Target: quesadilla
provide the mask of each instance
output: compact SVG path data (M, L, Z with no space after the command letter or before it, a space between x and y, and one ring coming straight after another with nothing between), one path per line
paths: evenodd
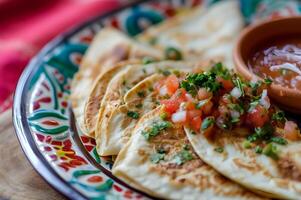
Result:
M189 61L204 59L213 60L225 63L227 67L233 67L232 56L232 52L235 41L243 27L243 18L241 15L238 1L229 0L227 1L221 1L214 4L211 7L204 9L204 7L196 7L188 13L179 14L172 19L166 21L161 24L149 28L144 32L137 36L137 39L142 42L148 42L152 44L157 48L165 52L166 55L173 54L177 51L182 52L183 59L191 60Z
M219 174L215 170L198 158L191 146L186 136L182 126L178 126L164 120L160 117L161 109L159 106L158 108L144 115L137 124L133 132L131 139L121 151L117 157L112 170L113 174L130 185L153 196L165 199L200 199L204 200L219 199L235 199L239 200L246 199L263 199L248 191L242 187Z
M284 199L299 199L301 192L301 163L299 157L301 154L301 137L300 130L295 122L286 119L284 112L271 103L267 94L267 88L271 81L270 79L249 82L245 81L239 76L230 72L220 63L212 67L210 71L202 73L194 73L190 74L184 79L179 81L179 87L169 99L159 102L164 105L164 115L170 121L176 124L185 126L185 130L194 150L202 160L225 176L257 193L268 197Z
M192 72L194 65L190 63L171 61L165 61L161 62L157 62L143 65L139 64L135 65L130 65L124 70L115 75L108 85L108 89L105 94L102 100L99 117L97 122L96 135L96 140L98 153L102 156L113 155L117 155L129 136L130 131L139 118L139 114L125 105L124 97L126 96L127 101L135 95L139 102L139 97L142 103L146 96L151 95L153 92L149 90L137 91L137 88L141 87L141 85L135 88L134 86L144 79L156 73L171 73L173 70L185 72ZM155 105L156 102L152 102L152 105L144 110L141 114L146 112Z
M78 124L83 133L90 135L93 135L93 128L90 127L87 129L84 122L84 111L87 100L93 85L98 76L104 73L104 72L113 68L116 63L130 59L137 58L141 59L145 57L149 57L153 59L161 59L162 53L160 50L156 50L147 45L142 44L135 41L131 39L119 31L112 28L104 28L96 35L92 42L92 43L84 56L78 72L74 76L71 86L71 93L70 98L74 113Z
M119 72L124 69L127 65L132 64L137 64L141 62L142 61L136 60L127 60L129 61L124 61L117 64L109 70L101 74L95 81L89 96L86 103L84 111L84 124L86 129L86 133L90 134L89 135L94 137L94 134L98 118L99 118L99 113L101 113L101 111L99 111L102 99L107 89L107 87L111 79Z

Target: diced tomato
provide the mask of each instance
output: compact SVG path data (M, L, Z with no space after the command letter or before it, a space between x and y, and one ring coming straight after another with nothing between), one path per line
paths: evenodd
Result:
M163 80L160 80L154 84L154 88L156 92L157 90L158 94L160 90L163 85L164 85L165 81L166 80L161 79Z
M247 120L255 127L262 127L269 119L268 111L262 106L261 105L257 105L249 114L248 112Z
M216 80L220 83L221 83L224 89L228 91L232 90L234 86L234 85L231 80L227 80L221 77L217 77Z
M165 111L169 113L167 114L171 114L177 111L180 105L180 102L175 99L170 99L166 100L161 100L161 104L165 105Z
M212 97L212 93L208 91L204 88L200 88L198 91L198 99L200 100L204 100L209 98Z
M169 95L173 95L179 87L179 81L176 75L172 74L173 75L168 76L165 82L166 87L167 85L167 90Z
M187 112L188 118L189 120L194 118L195 117L201 116L200 117L202 116L202 111L200 110L194 109L196 110L191 110Z
M178 100L180 103L183 102L187 101L186 95L187 93L185 89L181 88L179 89L175 92L171 98L172 99Z
M222 96L220 100L220 103L227 104L233 103L232 102L232 97L228 94L226 94Z
M185 96L186 92L182 87L181 89L177 90L170 99L167 99L161 100L161 104L164 104L165 106L165 111L169 113L170 114L172 114L178 110L181 103L184 102L185 102L186 98Z
M193 117L189 122L191 126L191 128L195 131L199 131L201 126L202 122L201 116L195 116L197 117Z
M196 107L195 103L194 103L190 101L191 102L186 102L186 110L194 110Z
M202 134L204 134L204 135L207 139L212 138L212 137L214 133L213 129L214 125L212 125L205 130L203 130Z
M214 110L211 115L216 118L219 116L219 111L218 110Z
M284 137L289 140L294 141L300 140L300 131L296 123L292 121L286 121L284 128Z
M213 105L213 104L210 100L203 106L201 107L203 108L201 108L204 114L208 115L211 114L212 109Z

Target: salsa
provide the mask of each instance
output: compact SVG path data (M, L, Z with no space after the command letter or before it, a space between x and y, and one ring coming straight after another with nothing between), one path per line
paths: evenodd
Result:
M248 66L250 70L257 75L263 78L268 78L274 81L273 82L288 88L296 89L301 90L301 41L295 40L278 42L277 45L273 44L261 49L254 54L248 62Z
M257 153L262 153L273 158L277 159L277 146L274 144L285 145L290 141L296 141L301 139L300 131L296 123L286 119L284 112L271 103L267 93L267 86L272 83L268 78L263 81L251 82L246 81L240 76L229 71L219 62L208 72L187 74L186 77L178 77L172 74L160 82L155 85L155 91L164 98L159 102L164 105L161 112L162 119L178 125L182 125L189 128L196 134L202 134L209 139L213 139L218 136L219 130L228 132L232 134L237 134L237 137L244 137L243 148L252 149ZM219 147L216 151L222 153L224 147Z

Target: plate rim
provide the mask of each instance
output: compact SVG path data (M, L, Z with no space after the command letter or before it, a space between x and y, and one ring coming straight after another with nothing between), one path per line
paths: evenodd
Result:
M89 199L79 191L75 189L54 170L36 145L27 121L26 114L26 99L29 88L29 81L36 72L43 61L42 59L50 52L59 45L63 43L74 34L94 23L111 16L126 9L146 2L150 2L152 0L138 0L133 2L127 3L109 11L89 18L81 23L66 30L56 36L42 47L40 51L31 59L24 69L19 79L15 90L12 109L12 113L13 125L18 141L25 156L34 169L45 181L49 185L59 193L70 199Z

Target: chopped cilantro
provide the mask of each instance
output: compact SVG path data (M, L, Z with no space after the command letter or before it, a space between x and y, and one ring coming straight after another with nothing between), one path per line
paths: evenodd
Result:
M241 114L245 113L244 112L244 110L242 106L238 104L235 104L232 103L228 104L228 107L233 110L237 111Z
M215 118L213 117L206 117L202 123L201 128L201 130L206 130L207 129L215 123Z
M160 114L160 118L163 120L165 120L167 117L167 113L164 112Z
M138 119L139 117L139 113L137 112L132 111L128 111L127 113L127 117L128 116L134 119Z
M264 154L269 157L270 157L275 160L279 159L278 158L278 153L277 146L276 146L272 143L270 143L266 145L263 150L263 154Z
M164 76L168 76L172 73L168 70L163 70L162 73Z
M255 95L256 95L256 93L259 87L260 88L262 84L262 81L258 81L256 82L249 82L249 86L250 86L252 90L252 94Z
M219 62L220 63L217 63L212 67L210 71L221 77L226 80L230 80L231 79L231 75L229 70L223 66L223 64Z
M222 153L224 150L224 148L222 147L218 147L213 150L219 153Z
M168 60L182 60L182 53L177 49L173 47L169 47L165 49L165 58Z
M153 87L149 87L148 89L150 92L154 91L154 88Z
M274 129L272 125L270 124L266 124L262 127L256 127L255 129L255 133L247 137L248 141L253 142L254 142L261 139L262 140L269 140L272 136L273 132L274 134Z
M139 108L139 109L143 107L143 104L140 103L134 106L137 108Z
M162 154L167 152L165 150L165 149L161 147L161 148L158 149L157 152Z
M242 144L244 148L248 149L251 148L251 144L250 141L246 140L244 140Z
M206 100L199 101L196 106L197 109L199 109L203 107L209 100L208 99L204 99Z
M149 41L150 46L151 45L155 45L156 44L158 39L156 37L152 37Z
M181 75L179 70L172 70L172 73L176 75L177 77L181 77L179 76Z
M189 150L183 148L183 150L182 150L178 153L176 154L174 158L174 162L179 165L181 165L188 161L192 160L193 158L193 156Z
M285 113L282 111L278 111L272 115L272 120L283 122L285 122L286 118L285 120Z
M196 135L197 133L195 131L191 131L191 134Z
M158 121L160 122L155 122L153 123L151 128L147 131L142 131L142 135L144 136L146 140L148 140L158 135L161 131L171 127L173 125L170 122L166 121Z
M265 82L268 86L269 85L273 82L270 78L265 78L264 80L264 84Z
M263 150L260 146L256 146L255 148L255 152L258 154L261 154Z
M194 96L196 95L198 89L201 88L206 88L207 90L212 92L216 92L221 88L221 84L220 83L216 81L216 75L215 73L205 72L206 73L193 74L189 74L186 78L186 79L181 82L180 87L184 88L185 90Z
M234 85L238 87L237 88L241 91L242 96L244 96L244 93L243 84L240 78L238 77L236 77L233 82L234 82Z
M189 150L190 149L188 144L185 144L183 147L184 150Z
M145 57L142 59L142 63L145 64L149 64L154 62L155 60L151 57Z
M240 121L240 118L238 117L234 117L236 118L231 118L231 123L236 123Z
M144 96L145 98L145 91L141 91L137 92L137 94L138 96L143 98Z
M254 108L255 110L255 108L259 103L259 101L257 100L252 102L251 102L249 107L248 112L251 112Z
M269 140L272 142L282 145L286 145L288 143L287 140L283 139L285 138L277 137L273 137Z
M164 160L165 154L163 153L161 153L157 152L159 153L155 153L150 156L150 158L151 162L156 164L160 162L162 160Z

